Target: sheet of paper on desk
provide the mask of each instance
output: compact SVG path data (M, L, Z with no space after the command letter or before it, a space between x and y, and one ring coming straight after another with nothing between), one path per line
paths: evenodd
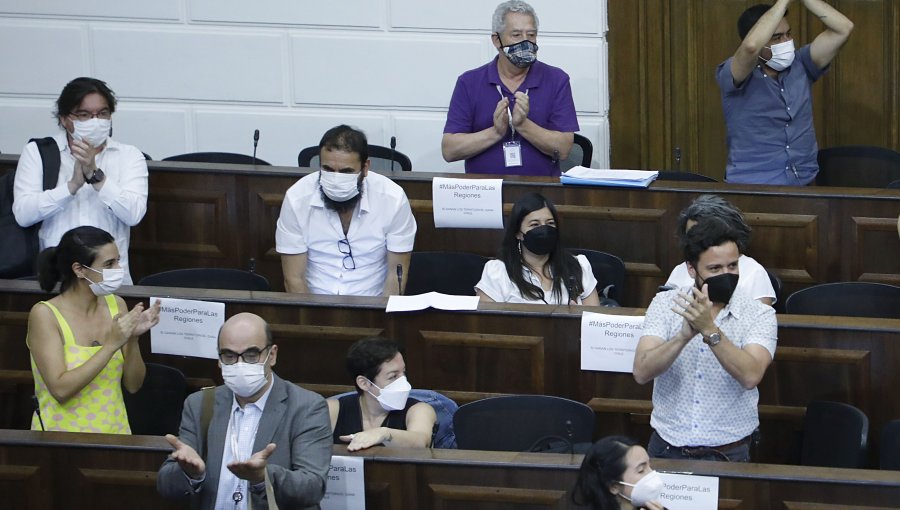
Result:
M634 170L594 169L577 166L561 174L560 179L561 183L565 184L607 186L648 187L652 181L658 177L658 171Z
M468 310L476 310L478 306L479 300L479 296L461 296L451 295L435 292L431 292L423 294L406 296L390 295L385 312L399 312L423 310L430 307L438 309L451 311Z
M167 354L198 357L213 359L218 359L217 337L219 330L224 323L225 315L225 307L224 303L180 299L151 297L150 302L155 303L158 299L161 303L158 324L151 329L151 352L157 354Z

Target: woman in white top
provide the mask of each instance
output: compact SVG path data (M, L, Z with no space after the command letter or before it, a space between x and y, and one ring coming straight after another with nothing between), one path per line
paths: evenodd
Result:
M553 204L539 193L528 193L515 203L508 221L498 260L491 260L485 265L481 279L475 287L476 293L485 301L520 303L569 304L600 305L596 288L597 283L590 264L583 255L574 256L559 244L558 215Z

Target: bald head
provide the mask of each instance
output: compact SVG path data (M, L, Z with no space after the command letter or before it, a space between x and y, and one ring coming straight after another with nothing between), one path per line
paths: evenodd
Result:
M239 313L226 320L219 332L218 339L219 350L226 349L239 353L254 346L260 349L273 344L271 331L266 321L257 315L250 313Z

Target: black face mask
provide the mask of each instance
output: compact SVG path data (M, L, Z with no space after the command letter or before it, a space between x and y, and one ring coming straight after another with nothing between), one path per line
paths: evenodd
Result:
M531 252L537 255L545 255L551 253L558 243L558 228L548 225L543 225L533 228L524 234L523 244Z
M700 283L699 287L701 290L704 283L708 286L708 291L709 299L713 302L727 304L730 300L737 286L739 279L739 275L731 273L724 273L706 279Z

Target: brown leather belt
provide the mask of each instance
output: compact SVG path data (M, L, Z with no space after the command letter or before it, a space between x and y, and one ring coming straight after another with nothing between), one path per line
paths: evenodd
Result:
M696 446L674 447L672 448L680 448L683 453L690 456L691 455L702 454L711 450L722 451L750 444L751 436L746 437L734 442L716 446Z

